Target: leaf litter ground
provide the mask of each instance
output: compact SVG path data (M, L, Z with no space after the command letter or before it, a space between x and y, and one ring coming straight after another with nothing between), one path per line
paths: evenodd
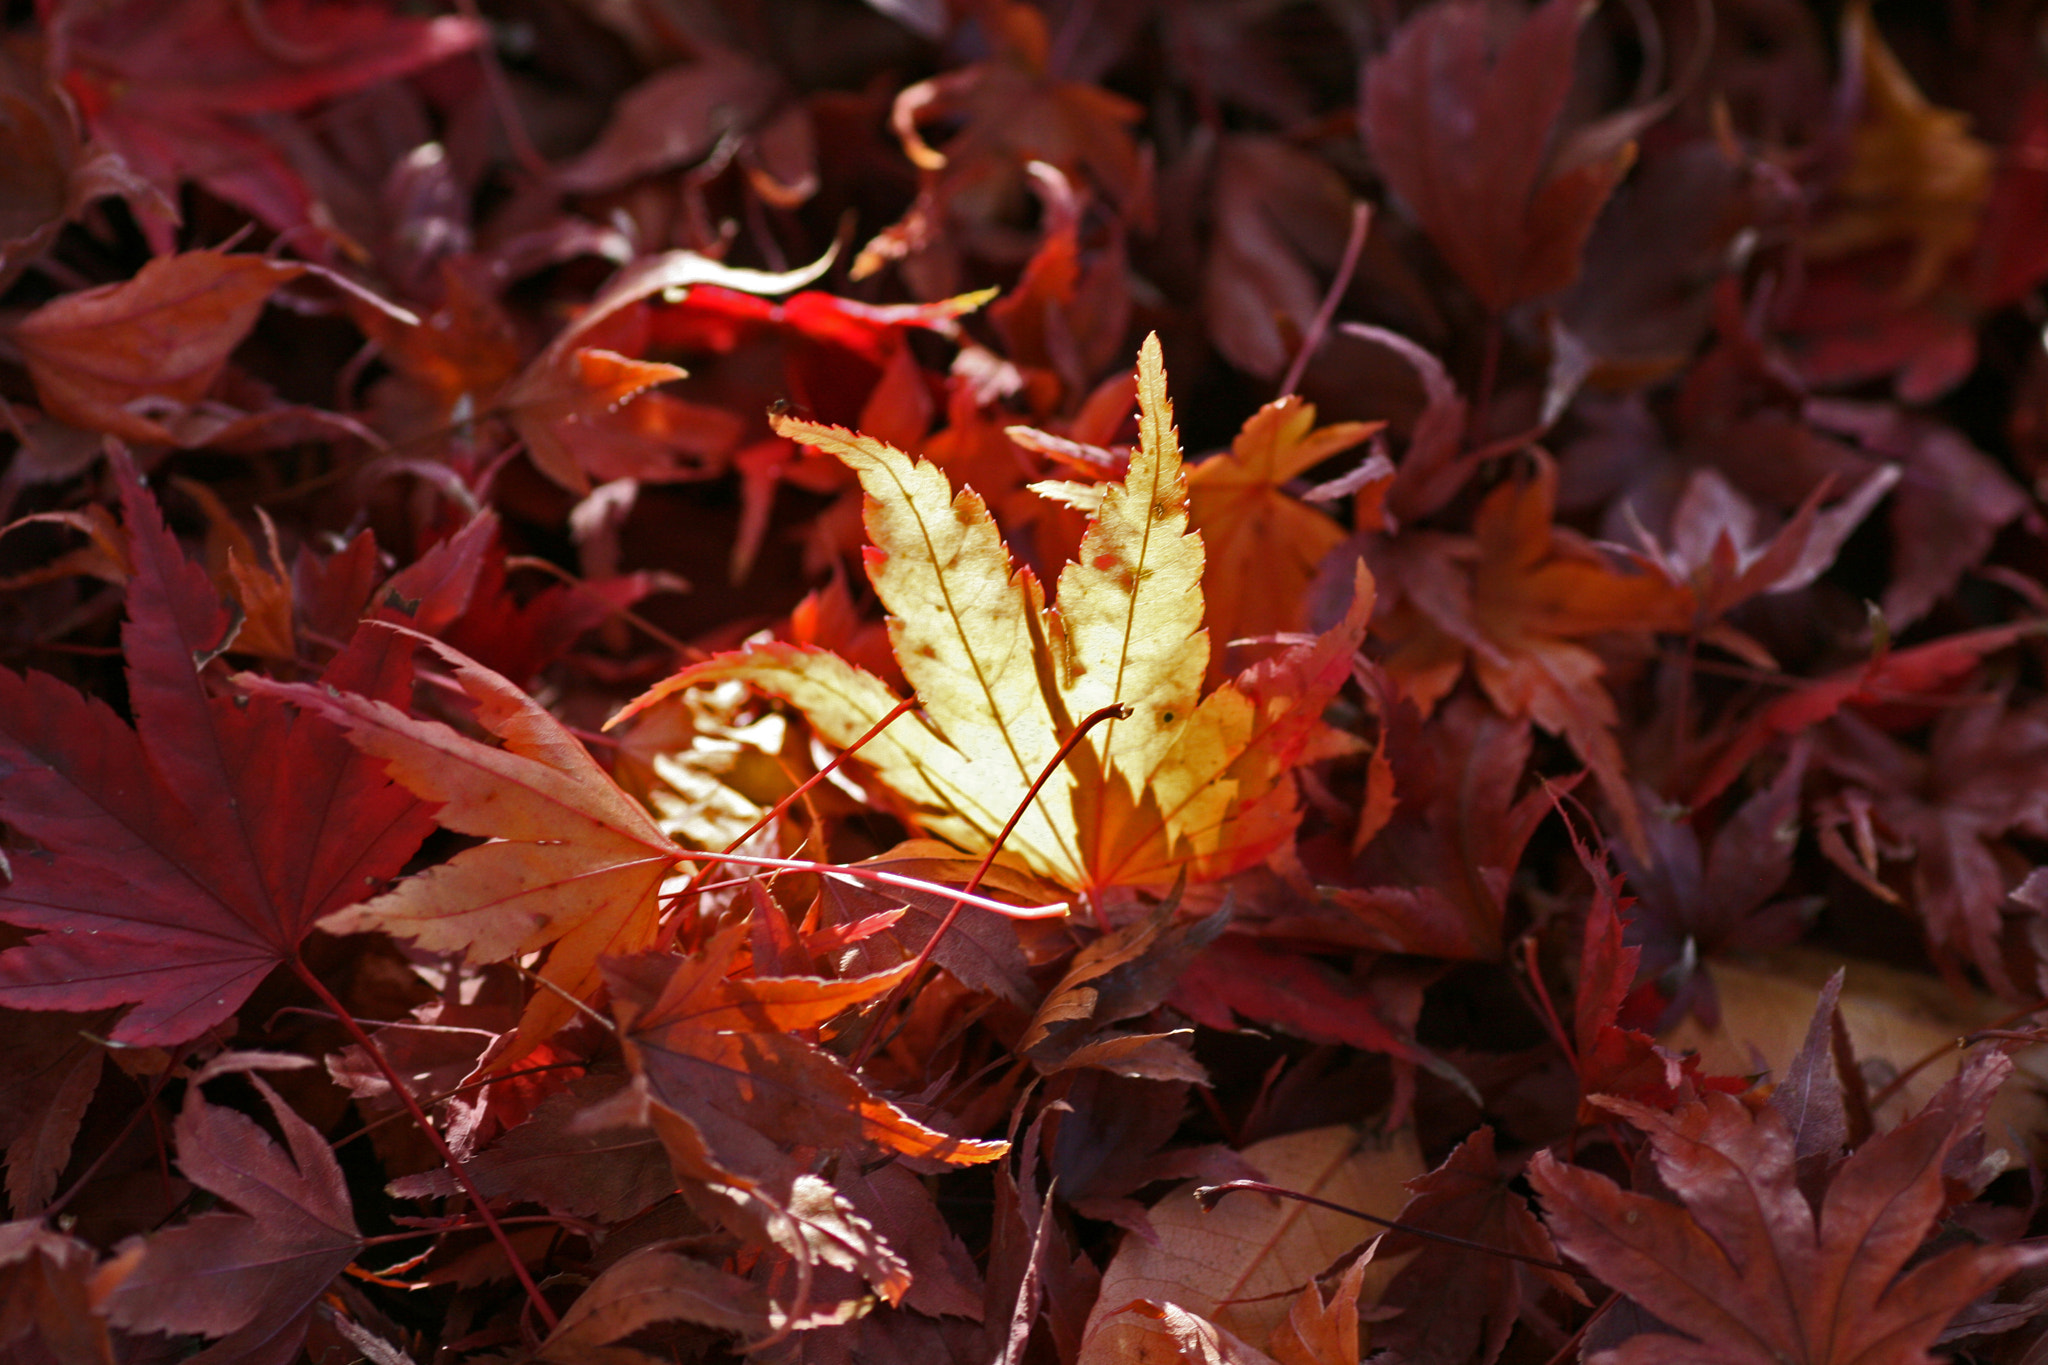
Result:
M2040 287L2048 277L2048 91L2027 6L1722 8L1468 0L1352 6L921 4L734 6L44 0L13 15L0 54L0 417L0 1153L0 1354L25 1360L128 1361L1358 1361L2028 1361L2047 1332L2029 1179L2048 1126L2035 1057L2048 974L2048 789Z

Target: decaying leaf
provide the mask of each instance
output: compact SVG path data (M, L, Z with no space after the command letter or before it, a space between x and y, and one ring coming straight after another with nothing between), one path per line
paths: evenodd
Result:
M1149 1211L1156 1244L1129 1235L1106 1270L1095 1310L1090 1316L1079 1359L1085 1365L1099 1365L1142 1356L1142 1339L1151 1329L1141 1305L1171 1306L1210 1321L1248 1342L1264 1342L1288 1315L1290 1298L1373 1234L1370 1224L1319 1206L1252 1193L1235 1193L1204 1213L1190 1183L1165 1196ZM1272 1184L1390 1218L1405 1198L1404 1182L1422 1173L1422 1160L1411 1131L1371 1135L1348 1125L1306 1131L1253 1144L1240 1154ZM1372 1304L1397 1265L1376 1261L1367 1270L1358 1302Z

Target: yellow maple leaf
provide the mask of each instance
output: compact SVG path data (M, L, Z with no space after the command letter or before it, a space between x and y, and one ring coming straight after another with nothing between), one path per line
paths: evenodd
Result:
M1024 811L1004 848L1028 870L1079 891L1220 876L1259 863L1290 835L1298 818L1291 768L1356 746L1320 720L1322 709L1343 681L1373 608L1372 579L1362 571L1347 619L1317 640L1291 648L1202 697L1210 641L1203 627L1203 542L1188 530L1187 493L1156 336L1139 353L1140 442L1124 482L1105 485L1100 506L1050 605L1035 574L1014 564L981 497L970 488L955 493L942 470L872 438L831 426L778 418L778 433L834 455L856 472L864 490L870 579L889 614L892 648L923 709L897 720L859 753L920 826L972 852L988 848L1077 724L1098 709L1122 702L1132 714L1093 729ZM795 705L829 743L848 746L900 703L886 683L826 651L772 642L717 656L656 685L614 721L688 685L736 677Z
M1856 3L1843 14L1844 50L1859 54L1863 109L1851 137L1848 163L1802 243L1809 255L1827 260L1870 248L1902 243L1911 246L1911 259L1897 291L1902 299L1919 299L1935 288L1952 262L1973 246L1996 166L1993 150L1969 134L1967 115L1934 105L1924 96L1883 38L1865 3Z

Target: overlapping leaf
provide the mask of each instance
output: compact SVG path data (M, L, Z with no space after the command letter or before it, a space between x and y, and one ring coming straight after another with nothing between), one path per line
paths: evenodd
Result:
M2017 1268L2040 1260L2038 1249L1957 1245L1908 1268L1944 1206L1942 1163L1952 1147L1976 1128L2011 1063L1995 1054L1980 1056L1916 1118L1864 1144L1836 1171L1817 1209L1795 1183L1795 1147L1783 1116L1771 1106L1753 1114L1734 1098L1712 1095L1669 1114L1621 1100L1601 1102L1648 1133L1660 1173L1683 1205L1623 1191L1605 1177L1540 1153L1529 1168L1550 1228L1564 1250L1656 1315L1663 1325L1594 1358L1607 1365L1686 1361L1794 1365L1917 1365L1956 1312Z
M343 727L368 759L381 762L408 788L439 805L437 817L445 827L490 839L377 898L327 921L324 928L339 933L381 929L412 939L431 951L462 953L479 964L550 948L542 978L570 997L588 996L599 985L599 956L638 952L654 942L660 884L685 851L662 834L652 815L619 788L571 733L525 692L451 648L403 628L375 627L405 643L427 644L451 670L455 684L476 706L479 723L505 742L499 749L462 735L444 723L411 716L385 700L308 685L244 678L244 685L259 697L290 701ZM544 989L530 1001L509 1054L517 1058L573 1016L575 1006L561 994Z
M895 723L860 753L924 826L969 849L986 848L1020 806L1025 810L1005 847L1030 870L1075 888L1166 883L1182 870L1213 877L1256 863L1280 845L1298 819L1289 769L1346 747L1320 720L1321 709L1345 677L1371 610L1371 580L1362 577L1345 622L1313 643L1294 647L1207 696L1199 696L1210 643L1202 626L1203 546L1189 534L1179 451L1156 338L1140 354L1141 443L1124 482L1105 486L1100 508L1049 609L1035 575L1014 566L981 499L970 489L955 495L938 468L852 432L784 419L781 431L836 455L856 471L867 494L870 575L891 617L891 643L925 710ZM722 656L687 670L642 697L627 713L692 683L738 677L796 704L831 742L849 745L899 703L883 682L824 651L772 644ZM1100 708L1121 703L1133 712L1092 732L1026 808L1024 797L1077 725Z
M1548 459L1540 459L1532 478L1496 487L1476 510L1471 541L1419 536L1401 551L1406 602L1389 630L1400 638L1388 669L1425 708L1451 687L1466 664L1499 711L1565 736L1599 781L1632 848L1645 848L1641 818L1613 730L1620 713L1601 681L1607 666L1585 640L1609 632L1684 631L1694 625L1696 601L1691 587L1657 574L1624 574L1554 520L1558 476Z
M183 1042L230 1017L272 968L293 958L315 920L371 893L396 874L432 825L428 811L322 720L297 717L278 701L213 695L201 668L230 643L233 626L201 567L187 560L124 456L116 465L133 566L124 641L135 726L44 674L0 671L0 816L42 848L13 858L13 880L0 889L0 917L43 934L0 955L0 1003L19 1008L85 1010L136 1002L112 1033L121 1042L165 1045ZM323 683L376 696L402 695L411 683L409 651L366 633L331 663Z
M912 1285L907 1260L829 1183L807 1170L811 1155L821 1149L861 1154L887 1152L963 1165L988 1162L1008 1151L1008 1143L953 1136L923 1123L869 1088L811 1037L832 1017L881 995L905 979L911 964L873 975L835 980L805 977L746 977L730 972L746 929L735 925L686 961L655 953L607 960L605 972L639 1086L640 1118L659 1134L674 1168L722 1220L773 1242L805 1265L823 1264L859 1274L894 1304Z
M1307 622L1307 590L1326 555L1345 537L1335 518L1287 493L1285 485L1321 462L1367 439L1377 429L1373 423L1340 422L1317 428L1315 406L1291 396L1266 405L1245 422L1230 451L1202 461L1188 471L1190 517L1202 537L1207 559L1203 584L1212 643L1211 683L1220 679L1223 648L1235 639L1297 631Z
M317 1130L256 1079L288 1145L282 1149L247 1115L206 1102L195 1083L176 1124L178 1162L187 1179L234 1205L240 1213L211 1212L147 1237L107 1302L106 1314L117 1325L133 1330L202 1334L221 1339L192 1359L205 1365L286 1365L297 1356L314 1302L363 1245L339 1162Z
M175 434L141 407L146 399L188 405L204 397L276 288L305 272L301 264L203 249L152 260L130 281L62 296L22 320L11 330L48 412L81 427L144 442L177 443Z

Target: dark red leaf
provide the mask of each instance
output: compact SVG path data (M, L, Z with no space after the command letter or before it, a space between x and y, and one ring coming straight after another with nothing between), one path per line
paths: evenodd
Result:
M1366 139L1381 173L1473 293L1492 311L1570 286L1594 218L1633 157L1630 146L1590 147L1584 161L1559 161L1554 148L1574 74L1576 43L1587 9L1579 0L1549 0L1509 32L1501 32L1504 12L1473 0L1439 0L1405 25L1387 50L1366 68L1362 118Z
M111 1033L118 1042L168 1045L184 1041L229 1018L273 967L292 959L315 919L379 891L432 827L431 814L324 720L296 715L276 701L213 696L201 669L231 642L233 626L201 568L187 560L124 456L116 465L134 565L125 642L136 727L46 675L0 671L0 814L42 848L14 859L12 882L0 890L0 916L44 934L0 955L0 1003L19 1008L81 1010L137 1002ZM395 647L390 632L373 630L336 658L323 676L330 685L388 697L410 694L410 647Z
M1669 1114L1624 1101L1601 1102L1648 1132L1661 1176L1683 1205L1623 1191L1607 1178L1540 1153L1529 1168L1551 1230L1567 1253L1662 1319L1666 1328L1633 1337L1599 1359L1617 1365L1686 1361L1794 1365L1919 1365L1949 1318L2012 1271L2043 1259L2039 1249L1962 1246L1925 1258L1902 1276L1943 1207L1942 1163L1951 1147L1975 1129L2012 1064L1997 1054L1981 1054L1915 1118L1865 1144L1838 1170L1816 1210L1794 1180L1795 1142L1775 1107L1752 1113L1734 1098L1712 1094Z
M132 1330L196 1333L221 1339L193 1359L208 1365L289 1365L303 1342L312 1305L362 1246L340 1165L322 1137L260 1080L252 1077L284 1134L287 1147L280 1148L255 1121L239 1112L207 1103L194 1084L174 1129L179 1166L187 1179L240 1209L239 1213L211 1212L141 1239L139 1260L119 1279L106 1305L113 1323Z
M1400 1315L1373 1330L1373 1347L1393 1350L1416 1365L1489 1365L1498 1358L1519 1315L1526 1280L1536 1278L1571 1299L1586 1301L1573 1278L1557 1270L1536 1270L1510 1260L1393 1230L1381 1240L1375 1258L1410 1257L1381 1297L1381 1307L1401 1309ZM1396 1217L1399 1223L1528 1257L1555 1262L1556 1247L1522 1195L1515 1192L1495 1155L1493 1129L1481 1126L1434 1171L1407 1182L1413 1196Z

